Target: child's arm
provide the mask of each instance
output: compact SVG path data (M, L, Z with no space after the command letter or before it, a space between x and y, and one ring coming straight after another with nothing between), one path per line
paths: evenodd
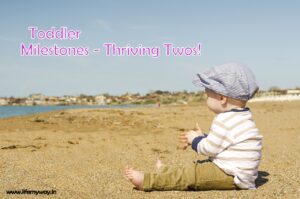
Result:
M196 125L197 129L196 131L190 130L192 131L184 132L181 133L179 138L180 142L186 144L181 148L185 149L190 145L192 145L193 140L197 138L198 140L200 136L201 137L204 137L202 138L206 137L206 134L202 134L202 131L199 126L198 123Z
M201 137L195 137L192 141L192 147L196 152L207 156L211 156L211 157L215 156L221 152L233 143L231 137L229 137L228 133L228 129L222 124L219 124L221 122L215 121L212 126L208 135L209 136ZM220 125L223 127L221 128L220 129Z

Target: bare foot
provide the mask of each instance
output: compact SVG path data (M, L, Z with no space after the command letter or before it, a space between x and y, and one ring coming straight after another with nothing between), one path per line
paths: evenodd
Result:
M156 163L155 167L156 165L157 170L160 169L163 164L161 160L159 159L157 159Z
M142 172L134 170L132 167L126 167L125 171L125 175L127 179L131 181L132 184L136 186L137 189L142 190L143 190L143 188L144 174Z

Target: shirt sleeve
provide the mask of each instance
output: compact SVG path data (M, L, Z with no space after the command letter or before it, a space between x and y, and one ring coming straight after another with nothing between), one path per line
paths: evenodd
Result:
M228 132L229 132L228 128L221 122L216 119L215 119L211 127L211 128L207 137L203 138L199 141L199 140L195 140L194 147L196 149L197 153L212 157L213 157L220 153L221 152L233 143L231 137L230 137Z
M197 153L197 147L199 143L200 142L202 142L200 141L206 137L204 134L203 136L199 136L195 138L194 139L192 142L192 149L196 151Z

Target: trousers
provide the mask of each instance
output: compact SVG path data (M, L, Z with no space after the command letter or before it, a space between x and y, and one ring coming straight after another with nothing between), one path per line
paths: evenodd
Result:
M227 174L211 161L207 160L205 161L199 161L188 164L187 165L174 167L163 165L161 167L157 172L149 173L144 173L144 177L143 186L144 191L155 191L153 190L162 191L169 191L174 190L183 191L192 190L196 191L213 190L228 190L239 189L234 183L234 177Z

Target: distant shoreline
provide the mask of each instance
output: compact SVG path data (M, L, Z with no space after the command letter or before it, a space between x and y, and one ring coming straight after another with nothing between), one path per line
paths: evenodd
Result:
M0 119L3 118L7 118L19 116L30 115L39 113L55 111L59 110L76 109L83 109L88 108L88 109L92 108L107 109L122 108L120 109L129 108L147 107L151 107L155 106L155 104L143 105L134 105L131 104L127 105L59 105L36 105L32 106L24 105L12 105L0 106Z

